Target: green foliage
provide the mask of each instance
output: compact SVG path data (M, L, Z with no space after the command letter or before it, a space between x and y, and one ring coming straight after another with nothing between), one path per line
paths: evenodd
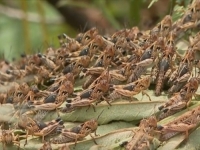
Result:
M152 0L148 7L149 8L156 2L159 0Z
M0 53L3 54L6 59L11 60L14 58L19 58L20 54L25 53L34 53L40 51L44 51L50 45L58 48L59 44L58 39L56 38L59 34L64 33L68 34L70 37L74 37L79 31L68 25L68 23L64 23L61 14L51 6L44 0L43 1L33 0L26 1L22 0L17 1L11 1L11 3L7 3L3 1L0 2L0 6L2 6L7 11L1 11L5 13L1 13L0 28L1 32L0 37L1 44L0 45ZM91 0L90 2L67 0L68 1L59 0L58 7L64 6L68 6L80 8L90 8L99 9L111 25L113 29L118 30L128 26L129 28L135 25L139 25L141 18L140 13L141 9L150 2L146 0L130 0L126 1L122 0L117 1L115 0ZM20 13L28 13L27 18L24 18ZM155 3L155 0L153 0L149 5L149 7ZM12 10L16 10L13 13Z

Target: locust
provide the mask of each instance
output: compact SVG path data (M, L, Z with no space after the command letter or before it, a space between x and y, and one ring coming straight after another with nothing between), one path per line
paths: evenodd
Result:
M159 63L159 71L158 71L156 84L155 95L158 96L161 94L161 91L163 87L164 82L170 75L173 69L173 67L174 65L172 64L173 60L174 55L175 57L176 50L175 52L174 40L174 36L172 32L171 33L170 31L169 36L167 40L165 48L162 55L163 55Z
M95 112L95 108L93 103L95 102L97 103L101 101L101 99L106 100L106 101L110 106L110 104L106 99L104 96L105 93L108 92L109 88L109 85L108 80L100 80L95 86L91 88L84 91L73 100L72 99L71 103L67 103L65 107L60 111L65 112L70 112L81 107L89 106L88 109L92 106Z
M190 102L191 101L193 96L194 96L196 91L197 91L199 83L199 79L196 77L192 77L187 84L181 89L179 93L177 93L168 100L165 104L160 106L159 109L159 110L163 112L160 115L159 119L162 119L179 111L189 106Z
M45 102L45 103L37 105L31 105L31 107L34 108L32 109L38 113L34 116L34 119L39 121L43 119L49 111L56 110L59 117L58 107L60 107L67 98L68 97L68 93L66 92L63 93L65 94L52 95L46 98L44 102Z
M99 56L94 65L94 67L102 67L107 68L110 64L111 66L111 63L115 54L115 50L113 46L107 45L105 49L100 56Z
M164 141L165 141L176 135L181 132L185 132L185 139L187 139L189 134L189 131L196 128L199 124L200 118L199 120L200 111L200 107L197 107L183 114L171 122L163 126L158 125L158 130L162 131L161 132L161 135L159 139L159 140Z
M138 79L141 75L145 74L148 67L151 66L152 63L156 63L157 61L157 60L159 49L163 49L161 48L165 45L163 45L163 38L160 38L160 39L151 44L149 47L147 47L141 56L139 62L138 62L135 64L136 66L127 81L129 83L134 81Z
M17 149L19 150L20 146L19 137L18 135L14 135L13 130L3 130L1 131L0 142L2 142L3 148L3 150L6 150L6 145L15 145L19 148Z
M140 93L141 92L149 97L150 102L151 100L149 96L146 92L143 91L146 90L147 90L150 85L151 81L151 77L149 76L144 76L143 78L139 79L134 82L124 85L113 85L113 92L109 95L108 100L109 98L109 102L111 102L122 97L127 97L132 99L133 96Z
M151 116L150 118L141 120L139 127L139 129L135 131L132 132L134 132L134 136L132 138L129 142L126 142L122 144L124 146L125 144L125 149L128 150L139 150L143 147L147 146L149 149L149 146L153 139L153 131L156 129L157 125L157 121L155 117Z
M109 72L111 77L111 84L116 84L114 85L119 84L125 82L126 82L132 73L135 66L131 63L127 63L123 65L122 68L116 70L112 70Z
M86 121L85 122L70 129L71 130L62 129L61 134L61 135L52 139L51 138L51 142L55 144L59 144L71 142L75 141L75 146L77 142L77 140L81 140L82 139L88 135L90 135L93 140L94 140L95 144L97 144L95 140L94 139L94 138L91 133L94 133L95 136L97 136L96 131L98 127L98 120L101 115L104 112L102 111L97 118L98 119L93 119Z
M26 130L26 140L24 145L28 144L27 143L27 139L28 135L32 135L42 137L42 142L44 142L44 137L54 132L58 132L56 131L61 129L59 128L63 128L63 121L59 118L55 119L57 120L52 120L51 122L47 123L39 122L31 118L26 115L22 114L20 117L20 119L18 123L18 126L21 128Z
M79 59L78 59L75 61L71 63L63 69L63 73L65 74L69 73L73 73L75 79L76 78L77 78L80 73L82 69L88 67L90 60L89 56L80 56Z

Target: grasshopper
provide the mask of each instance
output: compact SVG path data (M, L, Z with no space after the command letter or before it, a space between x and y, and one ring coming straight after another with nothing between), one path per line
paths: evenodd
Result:
M51 142L56 144L60 144L70 142L75 141L75 146L77 142L77 140L81 140L82 139L88 135L90 135L92 139L93 139L95 143L96 144L97 144L95 140L94 139L94 137L90 134L94 132L95 136L97 136L96 132L98 125L98 120L101 115L104 112L102 111L98 117L96 118L98 119L92 119L85 122L79 125L74 127L69 130L63 129L60 136L57 137L52 139Z
M200 107L197 107L192 110L185 113L177 118L173 121L164 126L158 126L158 129L161 130L161 135L160 140L163 141L167 140L172 137L176 135L181 132L185 132L185 136L186 140L188 138L189 130L196 128L199 123L200 119L199 120L200 111Z
M86 70L86 68L83 70L85 73L84 77L85 76L89 76L88 77L82 86L83 89L87 89L101 74L105 69L102 67L90 67L92 68L87 68Z
M89 68L84 71L86 71L86 75L90 75L88 74L92 75L87 79L89 80L86 80L82 87L83 87L83 89L89 88L88 89L92 88L101 80L107 80L108 83L110 83L110 75L107 67L106 69L105 69L101 67L96 67L94 68Z
M166 15L160 23L157 23L159 24L155 27L158 28L159 35L163 37L168 36L169 32L171 31L172 25L172 20L170 15Z
M81 124L80 126L72 128L72 129L68 131L69 130L63 130L61 133L61 135L55 138L51 139L51 142L55 144L60 144L64 143L71 142L75 141L75 145L77 142L77 140L81 140L82 139L92 132L91 129L87 128L86 130L82 130Z
M15 77L11 74L3 73L5 72L0 71L0 77L1 81L13 81Z
M43 66L39 67L38 70L37 75L34 76L35 82L35 84L39 84L43 86L44 87L48 87L45 85L45 81L49 81L47 80L50 79L52 75L50 71L48 70Z
M185 13L182 19L182 23L185 24L185 23L195 21L200 19L200 12L199 14L200 10L200 1L198 0L194 0L192 4L191 4L189 8Z
M109 96L109 98L111 102L119 98L124 97L130 97L132 100L132 96L133 96L140 93L141 92L149 97L150 102L151 100L148 94L145 92L143 91L145 90L150 86L151 78L150 76L146 76L142 78L137 80L137 81L124 85L113 85L114 90Z
M160 110L164 111L161 114L159 119L162 119L179 111L186 107L188 107L192 98L195 94L198 88L199 80L197 77L194 77L189 80L189 81L180 91L180 92L176 94L172 97L163 105L159 107L159 111Z
M18 85L15 87L14 87L13 92L11 88L11 90L7 92L6 97L4 97L4 102L8 103L12 103L12 104L16 105L20 103L21 104L28 93L30 89L30 87L25 83L21 83L23 84Z
M131 63L127 63L123 65L125 66L123 67L118 70L112 70L109 72L111 77L111 83L115 84L119 84L123 82L127 81L128 77L129 78L133 71L134 67L135 66Z
M107 45L105 49L99 57L94 65L94 67L102 67L106 68L110 65L115 54L115 50L113 46Z
M170 95L174 93L179 91L187 82L191 75L192 68L192 64L191 63L187 64L189 63L181 63L179 67L178 66L177 70L174 71L168 81L168 83L174 82L172 83L174 83L169 90L168 89L169 95Z
M70 132L69 131L65 131L63 132L62 132L60 136L56 138L51 140L52 143L57 144L70 142L75 141L75 145L79 139L80 140L84 138L86 133L86 130L85 133L82 134Z
M173 23L173 31L178 35L188 29L190 29L198 26L198 22L200 18L200 14L199 12L200 8L200 4L199 0L195 0L186 8L188 8L185 12L182 18L177 21ZM197 22L197 26L196 24Z
M118 40L113 47L115 50L116 55L115 59L118 58L119 59L124 56L128 55L130 53L127 40L124 38L119 38Z
M56 68L56 64L50 59L48 58L44 55L39 53L38 55L37 53L38 57L40 57L42 65L47 68L47 69L52 70L55 68Z
M94 80L88 88L88 89L93 88L99 83L102 81L100 80L106 80L104 81L108 83L104 88L106 89L101 89L104 91L102 92L107 92L108 90L108 84L110 83L111 79L110 74L108 68L106 68L100 75L99 77Z
M136 66L131 75L127 81L129 83L134 81L138 79L141 75L145 73L147 69L152 63L157 61L158 53L159 49L163 49L161 48L165 45L163 45L163 38L161 38L161 39L153 43L147 48L146 49L143 53L140 58L140 60L137 64L136 62Z
M111 42L109 42L102 37L103 36L97 35L86 45L81 46L78 51L73 52L68 54L68 57L75 57L87 55L88 56L91 58L91 62L94 58L94 54L102 52L105 48L107 44L111 44Z
M78 77L78 76L83 68L84 68L88 67L90 60L89 56L80 56L79 59L75 60L77 61L71 63L63 69L63 73L65 74L69 73L73 73L74 74L74 78Z
M161 90L163 86L164 83L163 83L170 74L172 72L173 68L172 65L173 67L172 61L173 63L173 57L174 57L176 52L175 50L174 41L173 43L174 37L174 36L172 32L170 32L169 35L169 37L163 53L163 56L160 57L162 57L159 63L159 70L157 76L157 80L156 84L155 95L158 96L161 94Z
M126 150L139 150L143 147L147 146L147 144L149 148L150 142L152 142L153 138L152 132L156 129L157 125L157 121L156 118L151 116L149 119L145 119L141 120L139 127L139 129L135 131L132 131L135 133L131 140L130 141L123 144L127 145L125 147Z
M73 93L73 84L69 81L63 82L57 90L57 93L50 93L46 96L41 98L42 99L37 100L33 100L29 101L28 102L33 111L36 111L37 113L34 118L34 119L39 121L40 120L44 118L49 111L56 110L59 117L59 114L57 110L57 108L61 106L66 99L67 99L68 95Z
M58 37L60 45L62 48L66 48L69 52L73 52L78 50L80 48L81 44L77 41L76 40L71 38L65 34L64 33L58 36ZM66 39L66 41L65 43L63 39Z
M58 109L57 111L58 107L60 107L67 98L68 96L68 94L65 90L64 94L52 95L52 97L48 97L45 102L45 103L38 105L32 105L30 106L34 108L32 109L37 112L37 113L34 118L35 120L39 120L38 121L43 119L49 111L56 110L59 117Z
M67 103L65 108L62 109L62 112L69 112L80 107L87 106L92 106L95 112L95 108L93 104L95 102L97 103L102 100L100 99L103 98L110 106L110 104L106 99L104 96L104 95L109 89L109 84L107 80L101 80L92 88L88 89L84 91L74 99L71 103Z
M162 90L163 86L165 80L169 74L170 70L171 72L170 67L170 61L171 61L169 57L165 56L167 57L163 57L159 65L159 71L157 77L158 75L156 83L155 95L158 96L160 95Z
M71 87L73 86L75 82L74 78L73 73L68 73L64 75L63 76L51 78L50 80L52 80L55 82L47 88L47 91L53 92L59 90L57 89L61 89L59 87L63 84L65 85L66 84L68 85L69 83L69 86L66 87L70 87L70 83L71 81Z
M31 135L38 136L42 137L42 141L44 142L44 137L55 131L61 127L62 129L63 125L63 121L59 118L50 122L45 124L46 123L41 123L34 120L26 115L22 115L20 118L18 125L20 127L26 130L26 140L24 145L28 144L27 143L27 139L28 135Z
M14 76L14 77L19 79L24 77L24 75L25 77L27 72L25 70L19 69L10 69L5 72L8 74Z
M90 30L86 31L83 35L81 39L81 44L84 45L88 44L93 38L94 40L94 37L98 34L98 30L95 28L91 28Z
M6 148L6 145L13 145L13 144L17 146L18 148L18 150L19 150L20 146L19 137L18 135L14 135L13 131L11 130L3 130L1 131L0 142L2 142L3 146L3 150L7 149Z
M107 40L103 37L99 35L96 35L94 39L89 43L88 48L87 55L90 56L91 60L91 63L94 59L96 54L101 54L104 50L104 48L105 50L107 46L112 46L113 44L113 43ZM81 52L84 54L83 52L85 51Z

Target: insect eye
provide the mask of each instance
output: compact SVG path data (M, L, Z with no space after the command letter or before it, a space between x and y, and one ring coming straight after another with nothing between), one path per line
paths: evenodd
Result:
M78 68L82 68L83 67L80 63L78 66Z
M85 36L85 39L88 40L90 39L90 36Z
M170 41L168 41L167 44L168 46L170 43Z
M117 46L118 51L120 49L122 48L119 46Z
M97 45L93 45L93 49L96 49L98 46Z
M161 24L159 24L158 28L160 29L161 28Z
M84 129L88 130L91 128L87 127Z
M144 86L142 85L140 85L140 88L144 88Z
M63 91L62 94L62 95L66 95L68 92L67 91Z
M167 30L169 28L166 26L165 25L164 30Z
M145 42L147 42L147 39L142 40Z
M157 47L157 50L160 50L161 48L162 47Z
M17 95L17 97L19 97L23 95L23 93L22 92L18 92Z
M59 59L62 60L64 58L61 56L59 56Z

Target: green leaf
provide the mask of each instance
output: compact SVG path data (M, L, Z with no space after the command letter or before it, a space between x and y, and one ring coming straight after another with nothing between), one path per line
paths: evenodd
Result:
M159 150L168 150L175 149L184 139L184 135L182 134L180 134L170 139L163 145L160 145L162 146L157 149Z
M140 13L141 7L143 2L140 0L141 1L131 0L130 3L130 16L131 20L130 20L133 25L138 25L140 21Z
M199 139L200 135L200 127L198 128L190 134L187 140L186 139L186 144L184 141L178 149L179 150L186 150L190 149L191 150L195 150L200 149Z
M12 104L1 104L0 107L0 122L4 122L11 121L13 118L12 117L15 112L15 110Z
M76 110L70 113L60 113L61 118L65 121L70 122L75 122L75 121L79 122L83 122L92 119L96 119L102 111L104 111L103 112L99 118L98 121L99 124L104 124L108 123L112 121L126 121L130 122L141 119L146 118L150 116L158 111L158 107L164 103L164 101L141 102L135 101L137 102L117 102L112 104L112 106L108 106L108 104L104 102L97 105L96 108L96 112L94 112L93 108L88 109L88 107L84 107ZM48 115L47 119L49 120L54 119L57 117L57 113L53 112L55 113Z
M108 134L110 132L121 129L129 128L134 127L134 125L130 123L119 121L115 122L111 122L113 123L98 126L97 130L97 134L101 135Z

